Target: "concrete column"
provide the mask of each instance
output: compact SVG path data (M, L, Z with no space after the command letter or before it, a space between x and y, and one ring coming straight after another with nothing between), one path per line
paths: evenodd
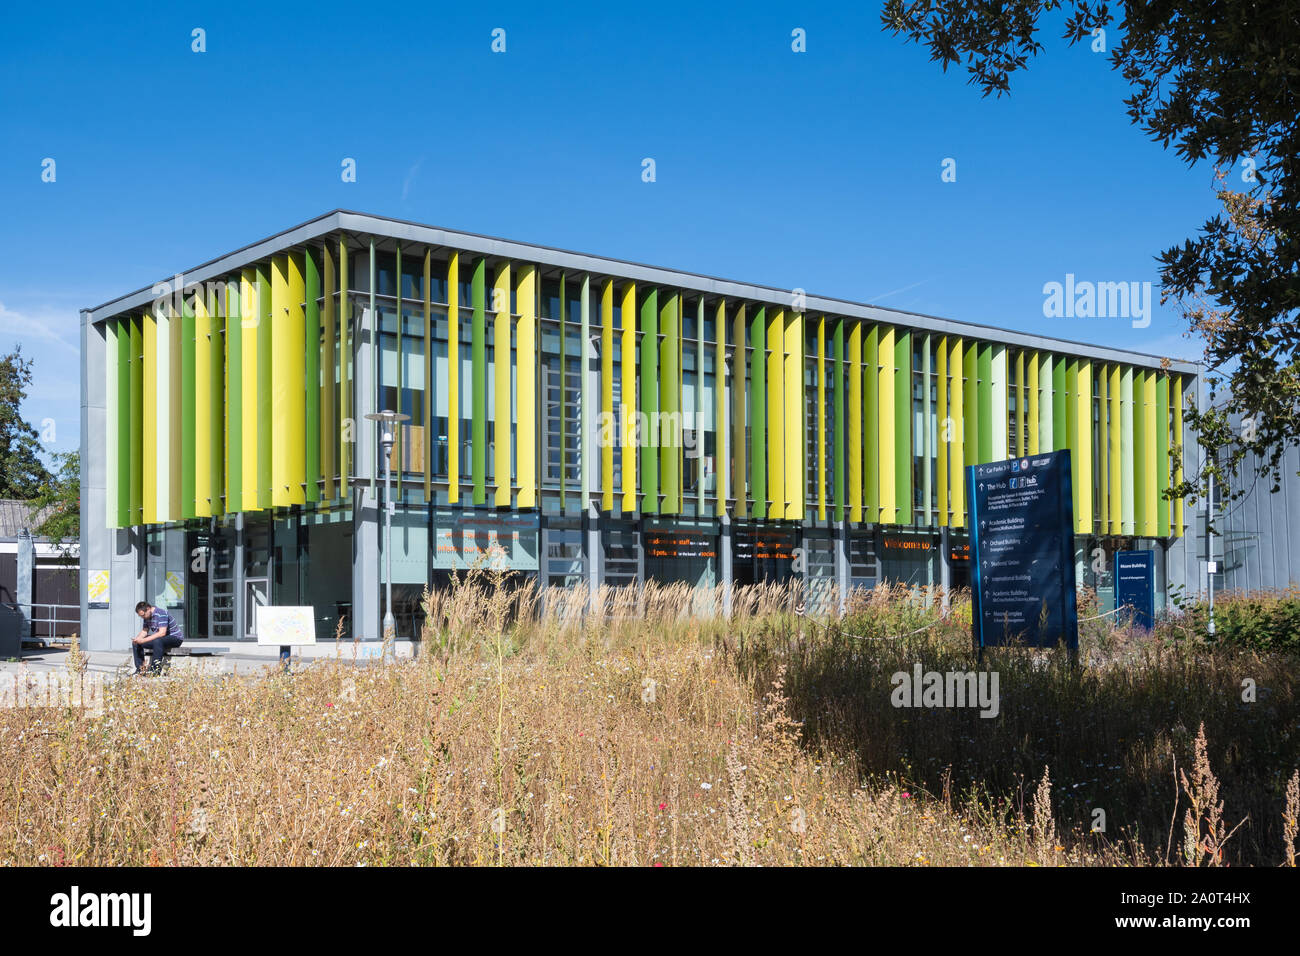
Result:
M16 568L16 596L18 608L19 647L22 640L32 636L32 621L34 616L32 604L33 596L33 580L35 561L34 542L28 529L20 529L17 539Z
M733 527L729 515L723 515L720 520L719 549L719 566L722 589L722 611L725 616L730 617L732 606L732 590L734 583L733 544Z
M586 516L591 508L592 476L599 468L598 457L592 458L593 436L596 429L595 396L600 394L599 370L590 329L590 276L584 275L580 287L580 388L579 409L580 502L584 515L584 528L586 523Z
M133 607L122 607L114 599L118 596L117 575L132 568L135 563L128 553L118 562L113 531L107 527L107 478L105 438L107 433L105 388L106 344L103 329L92 325L89 312L83 310L80 315L81 362L80 369L80 445L81 459L79 573L80 630L83 649L104 650L117 646L125 648L131 635L124 632L134 622ZM88 577L93 570L110 570L110 607L91 609L86 606ZM131 582L129 573L122 583Z
M873 526L872 534L874 558L875 578L876 583L879 584L883 582L883 545L884 533L880 525Z
M932 492L932 480L930 467L933 432L931 421L932 402L931 395L932 351L930 334L925 334L922 363L923 421L922 435L923 451L922 459L924 463L922 488L923 494L923 503L921 511L924 521L919 522L929 526L933 520L931 508Z
M381 618L379 524L381 518L377 494L367 486L353 488L353 508L354 522L352 568L352 610L351 631L353 638L365 641L382 641Z
M115 529L108 534L109 556L106 564L88 567L86 559L82 559L82 570L108 569L110 576L110 606L106 609L89 609L91 629L85 633L90 640L82 642L86 650L128 650L130 640L139 629L139 622L134 613L134 605L145 597L145 574L146 560L144 527ZM83 542L88 537L83 513ZM84 588L81 600L85 601Z
M940 526L939 552L941 605L946 614L949 607L949 592L951 588L950 529L946 526Z
M548 579L548 568L549 536L548 518L544 515L539 516L537 589L539 594L540 610L545 614L546 606Z
M353 458L356 481L350 490L353 506L352 604L351 633L356 640L382 641L381 617L379 525L382 519L379 502L382 489L375 480L379 468L375 424L364 416L379 409L377 312L374 306L374 248L371 244L371 267L370 304L363 311L355 342L353 395L355 450Z
M594 501L589 501L583 520L583 557L590 597L593 601L604 576L603 557L600 536L600 518L598 509Z
M847 605L847 596L850 584L850 572L848 550L848 536L847 525L843 520L832 524L834 576L838 593L838 603L837 614L842 617L845 612Z
M248 632L248 626L246 604L246 561L245 516L243 511L235 513L235 542L232 561L232 592L234 596L233 640L243 640Z
M1159 613L1168 609L1169 605L1169 579L1170 543L1168 539L1161 539L1159 543L1159 558L1160 566L1153 569L1153 581L1155 592L1153 604L1155 613Z

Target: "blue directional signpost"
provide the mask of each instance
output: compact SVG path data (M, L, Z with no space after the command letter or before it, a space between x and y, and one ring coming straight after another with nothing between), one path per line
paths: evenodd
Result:
M1119 612L1119 618L1127 618L1133 626L1151 631L1154 621L1154 552L1150 550L1116 552L1115 560L1115 596L1117 608L1128 608Z
M968 518L972 556L973 634L977 648L1010 644L1051 648L1064 641L1072 652L1077 650L1077 614L1070 451L1063 450L1004 461L966 467Z

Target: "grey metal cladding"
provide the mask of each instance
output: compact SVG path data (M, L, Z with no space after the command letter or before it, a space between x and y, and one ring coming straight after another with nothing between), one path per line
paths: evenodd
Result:
M341 209L337 209L278 234L243 247L181 273L187 283L201 283L267 257L340 231L415 242L467 252L687 290L712 296L755 301L788 307L792 290L737 281L461 231ZM803 311L857 318L931 332L969 337L1023 348L1043 350L1149 368L1160 367L1162 360L1159 356L1028 333L805 293ZM94 322L143 307L154 298L151 285L88 310ZM1201 374L1198 362L1179 360L1171 362L1170 371L1195 376ZM170 282L170 275L157 281Z

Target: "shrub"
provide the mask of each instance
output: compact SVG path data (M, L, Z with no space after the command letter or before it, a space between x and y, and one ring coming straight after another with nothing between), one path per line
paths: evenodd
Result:
M1216 596L1214 611L1215 632L1212 636L1209 631L1209 610L1207 601L1198 601L1185 605L1174 621L1194 637L1205 642L1259 649L1300 650L1300 588L1293 587L1280 591L1228 591Z

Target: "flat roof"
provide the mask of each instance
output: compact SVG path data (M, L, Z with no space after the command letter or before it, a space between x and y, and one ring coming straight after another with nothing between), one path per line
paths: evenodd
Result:
M393 218L337 209L257 242L252 243L180 273L186 284L204 282L258 261L339 231L429 245L676 288L731 299L744 299L787 306L792 290L742 282L517 241L436 227ZM1052 351L1100 360L1153 368L1162 367L1161 356L1028 333L805 293L805 312L852 317L936 333L975 338L1025 348ZM95 323L148 305L156 297L153 284L83 311L83 320ZM1183 374L1200 375L1200 362L1170 359L1170 370ZM174 275L158 281L170 283Z

